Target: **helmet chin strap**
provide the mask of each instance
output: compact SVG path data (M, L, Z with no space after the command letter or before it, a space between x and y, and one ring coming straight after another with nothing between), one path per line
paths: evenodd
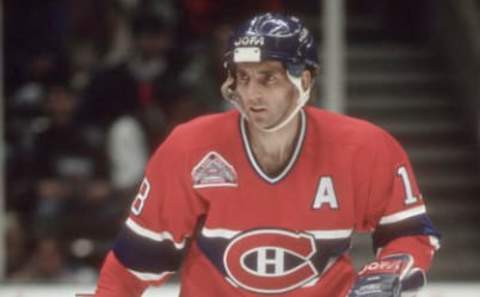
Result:
M305 105L310 97L311 87L304 91L301 82L301 77L297 77L293 76L287 71L287 76L292 83L297 89L300 95L297 98L297 104L293 111L282 121L274 126L269 128L265 128L259 127L255 125L261 131L269 133L277 131L281 129L294 119L297 114Z

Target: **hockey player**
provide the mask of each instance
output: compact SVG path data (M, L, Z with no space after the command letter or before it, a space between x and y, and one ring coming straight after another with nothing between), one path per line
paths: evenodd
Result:
M225 62L229 74L221 93L239 110L201 117L176 128L154 154L147 167L145 177L131 206L131 212L102 268L95 297L140 296L147 286L163 284L181 265L181 297L271 296L320 297L397 297L407 293L412 297L423 284L435 250L438 246L438 233L431 225L408 158L401 146L385 131L367 122L306 106L318 67L315 44L311 34L298 18L266 13L250 19L234 32L228 46ZM348 254L352 232L371 232L376 258L359 273L355 272Z

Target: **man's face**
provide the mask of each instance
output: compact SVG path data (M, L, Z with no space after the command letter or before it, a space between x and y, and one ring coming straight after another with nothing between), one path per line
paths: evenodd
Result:
M297 99L299 95L297 90L287 77L287 73L281 62L275 61L265 61L257 63L238 63L235 71L236 89L240 96L240 101L249 119L258 127L266 129L273 127L283 121L295 108Z

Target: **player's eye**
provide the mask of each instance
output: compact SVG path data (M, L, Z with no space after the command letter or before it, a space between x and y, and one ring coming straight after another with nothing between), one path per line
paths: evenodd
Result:
M238 74L237 77L237 83L244 85L244 84L248 83L248 76L243 74Z
M269 85L275 84L277 81L277 77L274 75L268 75L266 76L265 76L264 80L264 84Z

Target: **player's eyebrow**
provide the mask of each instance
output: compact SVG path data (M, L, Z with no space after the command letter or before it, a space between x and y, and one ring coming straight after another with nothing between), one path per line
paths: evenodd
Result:
M276 68L272 69L261 69L257 71L257 75L258 74L265 76L269 76L277 74L281 74L283 70L284 69L279 68Z
M279 72L279 70L260 70L256 73L263 75L268 76L266 75L271 75L275 74Z
M276 69L274 70L267 69L263 70L255 71L256 75L263 77L273 76L274 75L282 73L281 72L281 71ZM240 70L236 72L238 76L248 75L249 74L245 71Z

